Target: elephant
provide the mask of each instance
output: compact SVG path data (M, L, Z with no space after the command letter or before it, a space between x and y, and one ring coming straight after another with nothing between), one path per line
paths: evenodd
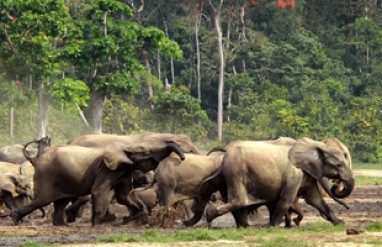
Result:
M157 183L157 190L158 202L160 206L172 204L178 200L187 199L192 199L196 197L198 188L203 180L212 175L220 167L223 157L221 154L215 155L211 155L185 154L186 159L182 161L178 157L171 155L161 161L155 171L154 178L154 183Z
M84 205L91 200L90 194L86 196L84 196L77 198L72 199L72 203L69 207L65 209L65 213L67 217L67 222L74 222L76 218L81 216L83 211ZM140 170L134 170L132 173L131 186L132 188L136 188L150 185L153 181L154 173L155 172L151 171L145 173ZM106 216L109 220L106 221L109 221L116 217L115 216L115 215L108 212ZM131 199L129 199L130 195L129 195L127 200L129 201L129 205L127 205L130 212L131 204Z
M237 218L242 220L246 217L245 210L253 206L267 205L270 211L270 226L278 225L291 206L296 197L301 197L320 212L323 217L334 224L343 224L344 222L336 217L334 213L323 199L317 184L322 184L332 198L344 198L350 195L354 187L355 179L350 167L348 155L343 147L346 147L338 140L333 138L326 142L320 142L307 138L301 138L291 146L277 145L261 142L237 142L229 146L223 160L221 168L216 178L225 181L227 192L227 203L218 207L208 206L206 210L207 221L210 222L215 218L228 212L238 212ZM338 184L334 184L331 188L327 188L327 179L338 179L344 188L340 190ZM218 186L223 183L214 183L207 183L205 187Z
M188 199L192 199L197 196L197 192L201 182L206 178L212 175L220 165L222 160L223 155L209 155L211 156L197 154L185 153L185 160L180 160L177 156L173 154L162 160L159 164L155 171L153 183L147 188L148 192L139 190L129 194L128 199L129 203L128 207L131 215L123 221L127 222L133 219L138 215L145 216L147 219L147 214L151 211L153 198L154 194L157 199L159 206L170 206L178 201ZM145 201L150 201L149 205L146 205ZM142 201L139 197L143 197ZM156 185L155 189L152 188Z
M31 203L20 208L11 211L11 216L15 224L26 215L38 208L42 207L53 202L54 208L53 221L53 225L65 225L63 217L65 207L71 198L79 197L91 194L92 200L92 224L93 226L104 222L107 207L110 202L113 192L114 187L123 179L134 170L139 169L143 171L153 169L163 159L173 152L177 153L181 159L184 159L184 154L180 146L168 139L164 139L159 141L153 140L143 141L136 143L111 142L107 146L101 147L86 147L71 145L67 145L45 148L43 153L38 157L27 157L35 168L34 179L34 198ZM27 145L23 147L26 149Z
M23 149L23 145L15 144L16 145L1 147L0 150L0 160L1 162L5 162L17 164L21 164L27 160L24 156L22 151ZM37 153L37 149L35 148L29 147L28 150L31 154L36 155Z
M113 142L123 143L127 145L142 143L142 142L149 143L153 142L156 143L161 143L172 142L178 144L181 148L184 153L190 153L199 154L200 152L196 146L193 143L188 136L179 134L165 133L153 133L149 132L147 133L132 135L119 135L105 134L91 133L75 137L68 141L68 145L72 145L88 147L103 147ZM131 174L127 174L119 183L115 185L115 195L117 202L128 207L129 203L127 197L133 187L132 182ZM142 164L140 169L144 172L148 172L155 169L159 163L160 160L147 160L147 162L143 161L139 162ZM143 170L143 163L151 163L151 165L147 165Z
M137 220L141 224L146 224L148 221L148 216L150 215L151 211L157 204L157 194L155 189L151 187L150 188L144 187L137 187L139 188L132 189L127 198L128 204L127 206L129 211L129 216L124 217L123 221L125 224L133 220Z
M16 209L17 207L17 200L22 200L22 198L28 198L32 196L32 191L28 182L24 177L20 176L10 173L0 173L0 201L5 203L6 207L11 210Z

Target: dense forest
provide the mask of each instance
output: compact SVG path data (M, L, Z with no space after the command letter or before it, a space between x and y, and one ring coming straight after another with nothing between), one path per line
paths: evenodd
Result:
M199 146L206 149L235 140L261 140L284 136L297 138L306 136L318 140L335 136L350 147L354 160L364 162L382 162L382 1L378 0L198 0L192 1L176 0L1 0L0 7L0 145L23 143L41 136L51 135L55 144L64 143L71 137L90 131L125 134L147 131L182 133L189 135Z

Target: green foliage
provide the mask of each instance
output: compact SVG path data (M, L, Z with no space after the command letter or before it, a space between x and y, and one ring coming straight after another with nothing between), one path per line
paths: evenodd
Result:
M117 95L113 95L110 99L106 101L104 108L103 124L103 128L106 133L122 134L126 134L139 132L143 130L145 116L148 114L148 110L142 110L135 106L133 101L130 102Z
M89 89L86 84L82 81L78 80L74 80L69 78L64 78L66 79L57 80L49 89L51 90L51 94L58 102L62 104L67 103L77 104L81 106L87 106L87 102L86 101L90 99L89 93Z
M191 96L187 88L182 86L178 88L172 85L171 90L161 92L150 100L153 106L152 112L154 119L151 128L163 132L182 133L190 135L192 137L203 137L207 136L207 127L211 124L205 111L201 109L200 102Z

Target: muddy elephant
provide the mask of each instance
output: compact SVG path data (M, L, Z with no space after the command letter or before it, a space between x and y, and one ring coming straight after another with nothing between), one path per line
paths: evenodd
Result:
M70 145L89 147L103 147L113 142L118 142L123 143L127 145L143 143L152 143L150 142L160 143L173 142L180 146L184 153L192 153L196 154L200 153L197 147L193 143L189 137L185 135L168 133L152 133L147 133L132 135L123 135L101 134L92 133L76 137L72 139L67 143ZM132 182L131 174L127 174L115 187L115 195L117 202L123 205L128 205L129 203L127 197L133 187ZM145 161L141 161L142 166L146 163L152 165L146 165L145 169L141 169L142 171L147 172L156 168L160 160L149 160Z
M7 162L17 164L21 164L28 160L24 157L23 152L23 145L15 144L16 145L1 147L0 150L0 161L5 162ZM37 148L34 148L30 147L28 148L30 153L36 155L37 153Z
M203 180L211 176L220 166L223 158L222 154L211 155L185 154L186 159L182 161L176 156L172 155L162 160L155 171L154 180L157 184L157 191L158 201L160 206L172 204L178 200L187 199L194 199L197 195L199 186Z
M5 203L6 207L11 210L16 209L17 205L16 201L18 197L23 198L28 198L32 197L32 191L30 185L26 179L24 177L20 176L10 173L0 173L0 201Z
M38 157L29 159L35 168L34 181L34 192L35 197L31 203L22 207L12 211L11 215L15 223L34 210L53 202L54 208L53 225L65 225L63 218L64 209L70 199L90 194L92 198L92 225L102 223L105 218L107 206L109 205L115 186L124 178L134 170L139 169L144 171L152 169L164 158L173 152L177 153L181 159L185 159L182 149L175 143L170 140L165 140L157 141L153 140L134 143L113 142L102 148L92 147L85 147L70 145L44 148L44 153Z
M133 220L137 220L139 224L146 224L148 221L148 217L151 213L151 211L157 204L157 194L155 189L150 187L151 188L143 187L137 187L139 188L132 189L127 198L128 203L127 207L129 212L129 216L124 217L123 221L125 224Z
M65 209L65 213L67 218L67 222L74 222L77 217L81 217L86 203L91 201L91 195L86 195L88 196L84 196L77 198L73 198L71 201L71 205ZM154 173L153 171L145 172L140 171L142 170L133 170L131 177L131 188L137 188L145 186L149 186L153 181ZM106 217L108 222L116 218L116 217L112 212L107 212ZM129 205L127 205L129 212L131 211L132 203L131 195L129 195L127 200L129 201ZM144 197L143 201L147 201Z
M334 184L328 191L333 198L344 198L350 195L354 187L355 180L349 164L349 158L342 143L336 139L331 139L327 143L314 141L308 138L301 138L292 147L259 142L237 142L229 147L224 157L219 175L225 182L227 189L227 203L216 208L211 206L206 208L207 221L210 222L215 218L228 212L239 212L238 218L247 218L243 210L251 206L268 205L270 212L270 225L277 225L297 197L302 197L309 204L316 208L324 218L335 224L343 224L342 220L338 219L319 193L318 183L327 188L327 179L338 179L344 188L340 191L338 184Z
M155 171L154 176L153 184L155 184L155 188L147 188L148 192L138 190L134 190L134 193L130 193L128 200L131 202L129 206L130 216L126 218L125 222L132 219L137 215L145 216L147 219L147 214L150 213L153 205L145 205L143 201L153 201L148 200L149 196L156 195L159 206L171 206L178 201L188 199L192 199L196 197L198 192L198 188L203 180L212 175L217 170L221 163L223 155L218 154L207 156L208 155L192 154L186 153L183 161L173 154L162 160ZM144 197L145 200L140 200L139 197ZM155 190L155 194L151 192ZM132 211L131 207L135 208Z

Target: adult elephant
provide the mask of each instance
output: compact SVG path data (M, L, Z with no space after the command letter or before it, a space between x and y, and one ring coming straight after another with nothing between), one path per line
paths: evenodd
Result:
M144 141L137 143L129 143L113 142L103 148L74 146L70 145L45 148L43 153L39 156L34 158L29 157L30 161L35 166L34 183L35 197L31 203L20 208L12 211L11 215L15 224L26 215L38 208L42 207L53 202L54 206L53 225L64 225L63 216L64 209L70 199L91 194L93 206L92 209L92 224L95 225L103 222L106 212L112 196L114 187L124 178L126 174L130 174L134 169L139 169L144 171L155 168L159 161L166 157L173 152L177 153L181 159L185 159L182 149L175 143L170 140L155 141Z
M344 145L336 139L330 139L328 143L314 141L308 138L301 138L293 146L275 145L262 142L237 142L228 148L223 160L220 173L226 184L228 198L227 203L218 207L209 206L206 211L207 221L210 222L215 218L228 212L239 212L239 217L243 217L242 210L251 206L269 205L270 213L270 225L278 225L297 196L304 198L306 202L316 208L323 217L335 224L343 224L342 220L338 219L324 200L318 188L318 184L326 185L327 179L338 179L344 186L341 192L335 183L329 191L330 195L336 198L344 198L350 195L354 187L355 180L349 164L349 160L346 153L343 149Z
M161 143L162 145L169 142L173 142L180 146L184 153L192 153L196 154L200 153L197 147L196 147L188 136L180 134L164 133L155 133L149 132L135 135L122 135L102 134L94 133L86 134L81 136L75 137L68 142L69 145L72 145L88 147L103 147L113 142L119 142L127 145L143 143ZM119 182L115 187L115 196L118 203L128 206L129 202L127 198L130 192L133 187L131 173L129 173L122 179ZM160 161L151 159L152 160L140 161L140 170L147 172L156 168Z

